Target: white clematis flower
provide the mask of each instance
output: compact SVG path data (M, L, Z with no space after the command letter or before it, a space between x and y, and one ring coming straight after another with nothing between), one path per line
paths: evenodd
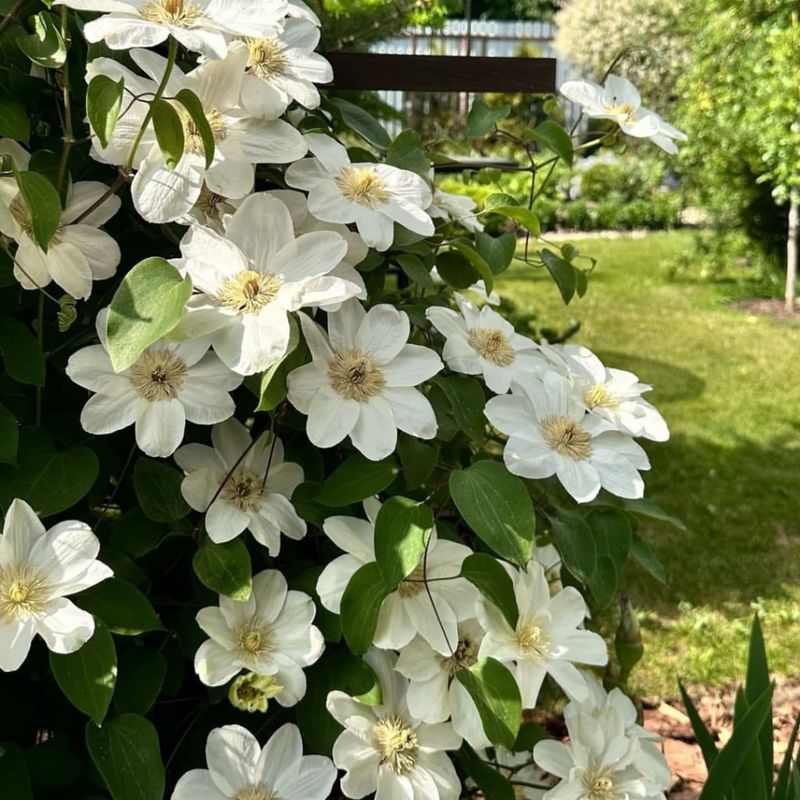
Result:
M435 232L433 222L426 210L430 205L433 196L427 182L415 173L385 164L351 162L345 147L330 137L322 134L307 134L305 138L314 157L295 162L287 169L286 178L288 185L308 192L309 211L319 220L342 224L355 223L360 235L369 246L381 251L387 250L393 242L395 222L420 235L429 236Z
M500 610L481 595L477 601L477 616L486 633L479 650L479 659L491 657L509 665L520 687L523 709L535 708L544 678L549 674L570 698L584 700L590 695L586 682L574 663L603 666L608 662L608 654L604 640L597 634L580 628L589 611L584 600L575 587L567 587L551 598L548 582L541 564L532 560L525 571L508 567L514 583L514 589L519 615L516 627L512 628Z
M284 461L284 449L279 439L272 439L268 431L263 432L254 445L246 427L233 418L214 426L211 433L213 447L192 443L181 447L173 457L186 474L181 486L183 497L194 510L205 513L205 526L211 540L217 543L230 541L246 529L250 530L256 540L267 548L270 556L275 557L280 553L281 533L297 541L306 535L306 524L297 514L290 500L293 491L304 479L301 465Z
M248 49L247 73L242 84L242 104L254 115L272 119L280 117L294 100L307 109L316 109L320 103L320 95L315 83L330 83L333 79L333 71L329 62L314 51L319 43L320 35L319 28L307 19L291 19L286 20L283 32L268 38L248 38L246 42Z
M341 302L359 291L355 285L330 275L345 255L348 243L337 232L317 231L294 237L291 215L285 205L269 193L258 193L247 198L235 213L224 219L224 235L196 225L184 237L181 243L182 259L175 263L183 273L190 276L198 293L189 300L186 315L174 335L186 338L207 334L221 360L239 374L248 375L266 370L286 354L291 334L289 314L301 308Z
M466 689L455 677L459 669L467 669L477 663L479 649L484 633L476 619L468 619L458 624L458 641L453 654L444 655L434 650L424 639L417 637L400 650L395 669L410 680L407 697L408 708L412 716L426 723L436 723L451 720L455 731L474 748L490 747L491 743L484 731L477 708Z
M565 708L565 719L569 735L569 744L550 740L537 743L534 749L534 759L541 768L562 780L544 796L545 800L595 798L665 800L665 793L671 781L671 773L663 756L648 739L648 734L635 723L636 714L633 705L617 691L607 696L594 679L588 679L591 693L582 704L574 701Z
M409 644L417 634L439 653L451 655L459 643L458 623L474 616L477 593L472 584L462 578L452 578L458 575L463 561L471 552L469 548L461 544L437 538L435 528L430 538L426 556L401 584L383 600L379 613L374 640L375 646L385 649L399 649ZM328 517L323 526L327 536L346 553L326 566L318 579L317 590L323 606L339 614L342 594L353 574L362 566L375 561L374 524L381 504L370 500L365 506L370 517L369 521L343 516ZM428 582L426 591L424 577L437 579Z
M253 577L251 596L244 603L221 595L218 607L206 607L196 614L198 625L211 638L200 646L195 657L195 670L204 685L217 686L225 684L242 670L248 670L264 676L273 676L279 690L275 697L282 706L294 706L306 693L306 679L303 670L317 661L324 650L324 641L321 633L312 623L317 609L310 597L302 592L288 589L284 576L276 570L266 570Z
M104 15L85 24L83 33L90 43L104 41L109 48L117 50L138 47L148 48L164 43L170 35L187 49L214 59L223 59L227 53L227 39L233 36L270 36L281 30L288 8L287 0L56 0L55 4L62 4L80 11L100 12Z
M108 197L79 222L75 221L107 193L108 187L103 183L91 181L79 182L70 185L57 229L45 251L41 249L34 238L31 212L20 191L16 179L4 176L0 181L0 233L16 241L18 246L14 258L14 276L25 289L31 290L46 287L53 281L66 292L78 299L87 299L91 294L93 281L113 277L120 260L120 250L115 240L98 228L117 213L121 200L114 195ZM0 140L0 155L9 152L18 170L25 170L30 160L29 154L19 146L12 148L4 145L10 140Z
M442 364L437 354L428 348L407 343L411 326L406 314L387 304L376 305L366 313L358 301L350 300L328 318L328 334L307 316L300 315L302 328L313 361L289 373L287 382L289 402L307 416L307 436L317 447L332 447L349 435L356 449L372 460L380 460L395 451L398 429L418 438L429 439L436 435L437 421L431 404L416 387L440 371Z
M617 730L622 726L626 736L631 740L633 756L632 763L646 779L652 791L659 795L670 787L671 779L671 770L662 751L657 746L658 736L648 731L637 723L637 711L631 699L617 688L608 693L595 676L586 674L585 678L590 691L589 697L581 702L573 701L567 704L564 712L566 725L570 731L590 745L596 742L595 733L610 726Z
M66 370L67 374L75 383L95 393L86 404L81 414L81 426L89 433L100 435L115 432L134 424L137 446L149 456L165 457L174 453L182 441L186 422L209 425L223 421L233 416L235 405L229 393L241 384L242 378L226 368L210 350L208 341L200 339L184 343L160 340L147 348L134 365L119 374L114 371L107 351L106 336L107 310L102 310L97 318L97 330L101 343L81 349L70 357Z
M574 382L587 411L610 423L613 428L630 435L661 442L669 440L669 430L666 422L654 406L642 398L642 394L652 390L651 386L640 382L637 376L630 372L606 367L594 353L584 347L576 345L552 345L545 347L545 352L551 353L559 360Z
M345 728L334 743L333 758L337 767L346 772L339 785L347 798L362 798L374 792L377 800L457 800L461 792L460 781L446 751L457 749L462 742L450 723L426 724L415 719L409 711L406 698L407 680L393 670L395 655L372 648L364 658L377 675L382 689L382 704L370 707L337 690L328 694L327 707L332 716Z
M450 193L435 188L432 202L426 211L432 218L455 222L471 232L482 232L485 226L474 213L477 207L476 203L467 195Z
M590 502L602 488L620 497L637 498L643 497L644 485L638 471L649 469L649 461L645 452L630 436L613 429L607 421L587 413L571 382L567 378L553 372L545 372L541 378L531 378L515 383L510 395L492 398L487 404L485 414L494 427L509 436L504 452L504 462L511 473L527 478L542 479L555 474L566 490L579 503Z
M97 559L100 543L87 524L76 521L63 521L47 531L29 505L21 499L14 499L10 505L4 521L3 534L0 538L0 671L9 672L19 669L27 657L34 637L41 635L50 651L62 654L74 653L94 635L95 623L92 615L74 605L67 597L97 584L113 575L112 570Z
M487 304L479 309L457 292L455 298L461 313L448 308L433 306L427 309L426 316L433 325L446 339L443 351L443 358L451 370L470 375L481 375L490 391L505 395L513 382L535 372L537 368L547 363L538 351L538 346L529 339L516 333L514 327Z
M662 149L671 154L679 152L674 140L687 141L686 135L673 127L654 112L644 109L641 105L641 97L635 86L625 78L613 74L608 76L604 86L588 80L566 81L560 88L560 92L569 100L583 107L584 113L591 117L611 120L618 124L622 131L630 136L649 139Z
M290 213L296 235L318 231L328 231L337 233L343 237L347 244L347 250L341 261L329 274L316 279L322 288L334 277L353 285L348 289L348 295L361 300L367 300L367 293L363 278L356 268L368 256L369 248L360 236L345 225L320 221L310 214L306 196L301 192L293 190L275 190L269 193L281 200L287 207ZM317 305L320 309L329 312L339 311L342 301L333 300Z
M209 769L195 769L183 775L178 782L170 800L269 800L274 797L283 800L326 800L336 779L336 769L330 758L314 755L304 756L301 735L296 725L286 723L272 735L262 749L253 733L238 725L231 725L211 730L206 743L206 762Z
M137 171L132 183L131 192L137 210L148 222L165 223L185 217L200 198L204 183L210 191L227 198L243 198L253 190L255 163L285 164L301 158L306 152L306 145L301 134L284 120L259 120L240 106L241 88L247 56L247 46L241 42L232 43L226 59L207 61L187 74L174 67L165 90L166 96L173 97L183 88L191 89L199 98L215 140L214 159L208 168L201 138L193 120L179 101L171 101L181 120L184 131L184 153L173 170L167 166L156 138L152 121L146 128L132 165ZM87 73L88 79L102 73L114 80L124 79L126 90L137 95L154 93L163 76L167 61L160 56L146 50L131 50L131 57L150 78L142 78L113 60L98 58L90 63ZM126 164L133 143L149 109L147 101L134 100L120 119L107 146L103 148L97 138L93 139L93 156L104 163Z

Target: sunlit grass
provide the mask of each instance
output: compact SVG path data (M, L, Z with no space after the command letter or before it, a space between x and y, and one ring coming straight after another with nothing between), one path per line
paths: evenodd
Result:
M536 313L536 325L564 329L572 317L581 320L582 328L575 339L594 349L607 364L631 370L656 388L649 396L668 420L673 436L669 444L645 444L654 466L647 478L648 496L686 522L688 532L648 521L641 529L666 566L670 582L666 589L634 569L628 580L633 603L641 610L647 655L634 678L644 692L674 695L678 676L691 682L718 683L739 679L744 665L748 629L754 606L762 610L772 663L785 674L794 670L800 640L800 324L749 315L725 304L723 288L712 283L669 279L664 262L690 243L688 233L653 234L643 239L589 240L578 242L581 251L599 259L587 296L565 308L550 277L521 264L510 269L499 285L500 292L514 300L521 314Z

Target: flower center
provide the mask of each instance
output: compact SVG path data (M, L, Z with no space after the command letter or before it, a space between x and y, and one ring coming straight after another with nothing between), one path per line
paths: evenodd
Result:
M624 117L630 122L634 120L636 108L633 104L629 102L617 103L615 97L614 103L604 106L604 113L611 115Z
M397 590L400 597L412 597L418 595L424 590L425 584L425 574L422 567L418 566L398 585Z
M613 410L619 406L617 399L613 396L603 384L595 384L584 396L584 401L590 409L601 407Z
M372 357L358 350L354 349L343 353L337 353L329 363L328 374L332 387L338 394L346 399L363 402L381 393L386 384L384 375Z
M153 0L143 5L139 10L139 15L145 20L156 23L171 25L183 28L192 27L197 20L205 16L205 12L201 6L195 3L182 0Z
M468 340L471 347L483 358L498 366L505 367L513 363L515 356L512 346L505 334L500 329L480 328L475 328L469 331Z
M139 394L149 401L156 401L174 399L182 385L188 371L187 364L172 351L167 349L161 349L145 352L136 363L130 369L128 373L129 380Z
M271 273L262 273L251 270L244 270L233 277L226 280L223 284L217 296L218 302L223 306L244 314L257 314L274 299L283 284L281 278Z
M41 612L49 597L47 583L42 579L30 574L24 569L10 569L0 574L0 621L11 622Z
M412 727L401 717L394 715L390 715L377 722L373 728L373 734L376 747L380 755L381 763L387 765L396 775L405 775L413 769L418 755L418 741L417 736Z
M249 54L246 71L266 80L284 74L288 62L282 48L278 42L273 40L246 38Z
M587 800L623 800L627 795L617 792L612 778L601 774L586 782L585 785L587 792Z
M550 651L549 642L544 632L541 627L531 622L520 621L523 623L517 627L517 633L518 645L521 657L529 659L540 659L546 657Z
M242 469L234 472L228 480L222 492L223 499L232 504L241 510L248 512L256 510L261 506L263 496L262 479L253 472Z
M231 703L234 707L251 713L258 711L263 713L267 711L269 700L280 694L285 687L278 684L274 676L265 676L250 672L236 677L231 686L228 696Z
M271 631L263 624L257 620L252 620L242 627L239 633L239 647L243 655L250 656L258 656L270 652L273 648L273 637Z
M478 662L478 644L470 638L460 638L454 654L448 657L442 659L442 664L452 678L461 668L469 668Z
M540 420L539 427L541 435L547 445L559 454L574 461L587 460L592 455L591 435L576 422L564 416L552 415Z
M212 192L205 183L195 204L196 209L210 218L219 221L223 214L228 213L232 213L235 209L233 205L229 203L227 198Z
M205 151L200 130L193 118L182 104L175 103L175 107L182 123L184 136L184 151L195 154L204 155ZM203 111L209 125L215 143L227 139L227 124L218 109L212 107Z
M389 198L384 182L372 169L348 166L342 169L340 173L335 179L335 183L346 199L369 209L374 209L387 203Z
M233 799L234 800L279 800L277 796L273 792L262 785L256 785L246 788L237 793Z

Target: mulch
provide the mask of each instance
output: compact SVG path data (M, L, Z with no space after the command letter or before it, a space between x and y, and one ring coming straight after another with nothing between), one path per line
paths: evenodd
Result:
M797 311L793 313L788 312L785 308L783 300L778 298L753 298L733 302L732 306L742 311L752 314L762 316L770 316L777 319L790 320L800 320L800 313Z
M675 701L665 702L648 698L644 703L645 727L662 737L661 747L673 772L674 783L669 795L670 800L698 800L707 775L701 752L681 704ZM800 679L787 679L776 683L773 706L773 733L776 771L784 757L794 721L800 713ZM735 689L728 688L710 691L701 689L689 690L703 720L712 731L720 747L731 737Z

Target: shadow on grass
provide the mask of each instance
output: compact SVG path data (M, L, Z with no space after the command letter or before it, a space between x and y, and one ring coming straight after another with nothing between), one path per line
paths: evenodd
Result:
M653 608L669 617L676 613L678 602L707 606L725 613L741 613L741 607L757 600L796 597L800 584L800 521L796 491L791 487L800 466L800 451L780 441L768 446L743 438L726 447L678 434L665 444L645 443L652 462L652 472L647 475L647 496L686 523L686 532L660 523L643 522L641 530L664 564L669 579L666 589L634 568L629 575L629 588L640 606Z

